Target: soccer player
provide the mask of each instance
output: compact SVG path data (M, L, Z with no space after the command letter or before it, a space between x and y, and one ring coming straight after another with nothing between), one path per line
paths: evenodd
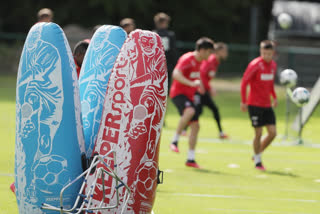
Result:
M253 159L257 170L265 170L261 158L262 153L272 142L276 135L276 118L272 107L277 107L277 100L274 88L274 81L277 65L273 60L274 50L274 42L267 40L265 40L260 43L260 56L250 62L243 76L241 84L241 100L240 109L244 112L249 111L249 115L255 132L253 143L254 153ZM267 130L267 134L262 140L262 130L265 126ZM246 91L248 85L250 85L250 89L248 99ZM273 99L271 103L271 95Z
M78 79L79 77L81 68L85 54L89 45L89 43L86 38L86 40L81 41L76 44L74 48L73 55L76 67Z
M196 43L195 51L187 53L181 56L173 72L173 82L171 87L169 96L170 96L174 104L177 108L181 117L178 124L175 135L170 146L171 150L178 153L179 152L178 145L178 141L182 131L187 124L189 124L191 131L189 137L189 148L187 161L186 166L197 168L201 168L195 161L195 149L197 141L197 137L199 129L198 116L194 102L194 96L197 90L199 90L201 84L200 77L200 70L201 62L207 59L214 49L212 40L206 37L198 39Z
M202 62L200 69L200 75L205 91L206 92L202 95L196 92L195 99L199 113L201 116L203 106L207 106L212 112L215 120L216 120L217 126L219 130L219 138L225 139L229 137L224 133L222 129L220 116L218 108L212 98L212 97L216 95L216 90L209 84L211 79L215 77L219 65L222 60L226 60L228 56L228 49L225 43L220 42L214 44L215 53L210 55L208 59Z
M173 70L175 65L176 65L177 59L176 39L175 34L173 31L169 30L168 29L171 17L166 14L167 13L159 12L161 13L157 13L154 17L155 30L154 30L161 38L165 52L167 62L168 78L168 88L170 88L172 81L171 79Z

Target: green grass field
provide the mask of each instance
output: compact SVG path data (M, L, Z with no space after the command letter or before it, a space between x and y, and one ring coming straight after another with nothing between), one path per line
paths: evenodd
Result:
M198 162L204 169L200 170L191 169L184 166L187 153L187 138L183 137L180 141L181 154L175 154L170 151L168 145L174 133L179 117L173 105L170 102L166 118L166 126L163 130L160 154L160 167L164 172L164 183L158 186L156 201L154 207L155 213L170 214L181 213L185 214L202 213L228 214L258 213L283 214L320 214L320 108L318 108L313 116L305 127L303 134L305 144L299 146L293 145L294 140L283 141L281 136L284 132L284 114L285 110L283 90L278 90L280 105L276 110L279 136L263 156L267 172L260 172L254 169L251 159L252 152L251 141L253 131L250 125L247 114L240 112L239 107L240 98L238 92L218 90L219 94L215 100L220 108L222 123L226 133L230 136L230 140L222 141L217 139L218 132L210 113L206 109L200 120L201 129L199 135L196 157ZM1 76L0 81L0 133L2 137L0 155L0 214L13 214L18 213L14 195L9 189L9 185L14 179L14 146L15 124L15 77ZM294 137L294 132L290 132Z

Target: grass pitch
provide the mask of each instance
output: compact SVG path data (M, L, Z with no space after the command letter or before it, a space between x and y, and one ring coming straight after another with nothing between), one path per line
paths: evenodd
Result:
M304 145L297 146L293 145L294 139L283 141L281 136L284 132L284 116L285 112L284 91L278 89L279 106L276 110L278 132L278 136L275 141L263 155L263 159L267 172L260 172L254 169L251 159L252 153L251 141L253 133L247 114L240 112L239 105L240 101L239 92L219 91L215 101L219 107L222 118L222 124L226 133L230 136L230 140L217 140L218 132L210 112L206 109L200 120L200 126L199 141L197 147L196 158L198 162L204 169L200 170L191 169L184 166L188 149L186 137L182 137L179 143L181 154L176 154L169 151L169 145L175 130L179 117L175 108L170 102L166 118L166 126L163 130L160 152L160 167L164 172L164 183L158 186L156 201L154 207L155 213L170 214L182 213L184 214L203 213L228 214L258 213L283 214L320 214L320 125L320 109L318 108L306 126L303 133ZM14 195L9 189L9 185L13 182L14 166L15 102L15 77L1 76L0 81L0 136L2 136L0 155L0 214L13 214L18 213ZM290 132L290 135L294 137L296 133Z

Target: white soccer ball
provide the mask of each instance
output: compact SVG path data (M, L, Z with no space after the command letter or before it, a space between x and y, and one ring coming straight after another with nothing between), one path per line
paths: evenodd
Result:
M281 84L286 86L287 87L291 88L295 86L297 82L297 75L295 71L291 69L286 69L280 73L280 82Z
M280 13L282 14L278 15L277 20L279 24L282 29L287 29L291 27L293 21L291 15L290 15L287 13Z
M308 103L310 98L310 94L308 90L306 88L302 87L299 87L295 89L292 94L292 98L295 103L299 106L302 106Z

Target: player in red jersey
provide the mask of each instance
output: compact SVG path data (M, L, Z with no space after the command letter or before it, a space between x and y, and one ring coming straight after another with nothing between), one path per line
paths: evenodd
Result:
M195 150L199 128L198 117L199 116L194 103L194 96L197 90L199 90L201 85L200 76L200 70L201 62L209 57L213 50L213 41L208 38L204 37L199 39L196 43L196 47L195 51L187 53L181 56L173 72L173 81L172 85L170 89L170 96L174 104L177 108L181 117L177 128L176 133L170 146L171 150L175 152L179 152L178 147L178 141L182 131L187 125L189 123L191 130L189 137L189 150L186 165L191 167L200 168L200 167L195 161Z
M253 141L254 155L253 157L256 169L265 170L261 160L262 153L272 142L276 135L276 120L274 112L272 108L277 106L277 100L274 88L274 79L277 67L276 63L272 60L274 53L274 43L268 40L265 40L260 43L260 56L250 62L243 76L241 84L241 102L240 107L243 112L248 111L253 126L255 131L255 136ZM267 130L267 134L265 138L261 139L262 134L262 130L265 125ZM249 97L247 98L246 90L248 85L250 85ZM271 95L273 99L271 103Z
M226 60L228 56L228 49L227 44L220 42L214 44L215 53L209 56L208 60L202 62L200 69L200 76L206 93L202 95L196 92L195 99L196 106L198 109L200 115L202 112L202 107L207 106L212 112L216 121L219 132L219 136L222 140L229 137L224 133L222 129L220 116L218 108L215 103L211 97L216 96L216 90L210 84L210 80L214 78L217 71L219 65L222 60Z
M86 52L89 45L89 41L87 39L82 41L81 41L76 44L74 48L73 55L76 67L78 79L79 77L81 68L84 57Z

